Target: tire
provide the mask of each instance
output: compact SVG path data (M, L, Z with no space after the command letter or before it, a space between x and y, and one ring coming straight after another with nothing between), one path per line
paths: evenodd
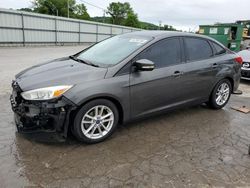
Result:
M232 90L232 86L231 82L227 79L223 79L218 82L214 88L210 96L209 103L208 101L209 106L213 109L220 109L224 107L228 102L230 98ZM224 91L223 89L224 86ZM220 98L218 97L221 96Z
M117 108L111 101L104 99L96 99L85 104L77 113L75 117L73 128L73 133L76 138L80 141L84 142L85 143L92 144L100 142L108 138L115 130L117 126L119 118L119 114Z

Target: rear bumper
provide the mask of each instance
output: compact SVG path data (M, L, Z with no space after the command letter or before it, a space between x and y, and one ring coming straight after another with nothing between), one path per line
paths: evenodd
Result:
M36 102L30 101L20 100L23 101L17 104L12 94L10 98L12 109L14 113L14 118L15 122L18 132L27 134L32 133L41 134L48 133L48 135L54 134L56 138L63 139L67 137L69 122L69 118L71 111L75 109L76 105L69 100L67 98L63 97L57 100L51 101Z

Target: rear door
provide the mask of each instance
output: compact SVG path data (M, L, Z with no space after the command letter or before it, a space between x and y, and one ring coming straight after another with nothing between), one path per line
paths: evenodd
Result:
M213 56L213 51L211 46L208 40L202 38L196 37L183 37L184 46L186 58L185 73L185 81L183 84L187 93L188 97L194 100L199 100L206 99L210 94L216 76L219 70L218 60Z
M174 105L183 101L185 96L182 85L183 79L182 75L184 70L182 58L180 38L176 37L172 38L164 39L152 45L136 57L134 61L142 59L147 59L155 63L155 69L152 71L133 71L130 75L130 91L131 111L132 117L134 117L161 110Z

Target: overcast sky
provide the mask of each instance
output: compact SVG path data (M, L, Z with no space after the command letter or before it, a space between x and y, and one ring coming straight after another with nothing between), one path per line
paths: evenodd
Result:
M174 25L173 26L179 29L186 30L197 30L200 24L212 24L216 22L234 22L237 20L246 19L250 20L250 0L124 0L126 1L120 0L120 2L129 2L138 16L141 21L151 22L158 25L160 20L162 24ZM31 6L31 0L0 0L0 7L3 8L14 8L14 9ZM103 8L106 8L112 0L87 0L85 1ZM86 4L88 11L91 16L102 16L103 12L102 10ZM81 3L81 0L76 0L77 3Z

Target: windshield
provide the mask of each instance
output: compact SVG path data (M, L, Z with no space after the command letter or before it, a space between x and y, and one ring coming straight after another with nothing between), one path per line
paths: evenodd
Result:
M102 67L107 67L112 66L118 63L124 59L136 50L147 43L151 38L149 38L138 36L119 35L121 36L118 36L112 37L101 42L95 45L79 54L77 58L78 58L85 61L90 62L93 64L98 65Z

